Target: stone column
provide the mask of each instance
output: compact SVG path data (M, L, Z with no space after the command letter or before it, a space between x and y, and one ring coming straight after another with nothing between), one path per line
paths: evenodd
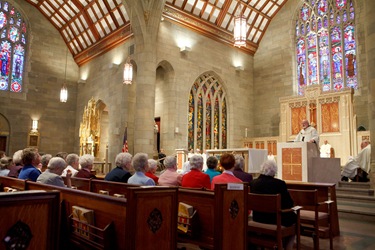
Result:
M151 159L154 154L154 124L155 102L156 66L157 68L156 51L157 35L162 13L162 9L164 5L164 1L149 1L129 0L126 6L130 7L132 28L134 32L135 46L135 51L134 60L137 68L135 86L136 99L134 117L134 154L140 152L147 153Z
M370 134L370 140L373 144L372 147L374 147L375 141L375 72L374 68L375 64L375 11L375 1L364 1L365 5L365 9L364 9L366 17L365 18L366 21L365 26L365 53L367 57L367 71L368 77L367 81L368 87L368 104L369 102L368 114ZM375 188L375 152L373 148L371 155L371 169L370 180L372 188ZM366 84L364 81L362 84Z

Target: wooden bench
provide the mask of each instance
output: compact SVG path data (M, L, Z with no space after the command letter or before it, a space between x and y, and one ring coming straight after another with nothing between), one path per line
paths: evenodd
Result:
M26 181L24 180L11 177L0 176L0 192L4 192L5 191L4 188L10 188L15 189L19 191L21 191L25 190L26 186Z
M246 207L248 184L244 183L243 190L228 190L227 184L217 184L214 191L206 191L194 189L179 188L178 201L191 205L196 211L196 215L197 226L192 229L197 231L192 233L192 235L178 234L178 241L181 242L194 244L206 249L246 249L246 238L247 218L248 214Z
M66 249L72 246L81 249L153 249L157 246L161 249L176 249L177 219L177 188L169 187L156 187L146 188L123 185L126 190L126 198L119 198L75 189L58 187L29 181L25 181L25 190L56 190L60 192L61 214L61 249ZM74 232L72 216L72 206L80 206L85 208L94 210L95 222L95 226L88 226L97 235L91 234L95 239L81 237ZM19 183L17 179L3 179L7 177L0 177L0 185L16 186L14 183Z
M337 206L337 202L335 184L327 183L316 183L298 182L286 181L287 187L289 189L312 190L317 190L318 194L318 202L324 202L328 200L334 201L331 205L331 227L333 236L339 236L340 234L338 214ZM327 207L323 205L319 211L327 213ZM329 233L327 230L322 236L325 238L329 238ZM327 225L322 225L325 226Z
M86 191L90 191L91 189L91 179L84 178L72 177L71 180L71 184L73 188L80 190ZM64 181L65 185L66 183L66 177L62 177Z
M18 192L0 192L0 199L0 223L1 227L0 234L0 238L3 240L1 249L14 249L10 247L5 247L9 244L20 243L27 245L27 249L59 249L59 237L60 233L59 226L59 197L60 193L56 191L47 192L43 191L20 191ZM4 179L0 179L1 183L5 183ZM9 240L5 240L7 235Z
M112 239L104 239L100 245L96 245L95 242L85 241L76 237L71 238L71 234L66 234L74 245L80 244L82 248L89 249L93 248L100 249L154 249L155 245L163 249L176 249L177 206L177 188L152 188L128 187L127 198L117 198L100 194L67 188L60 188L33 182L26 182L26 188L32 190L41 189L46 190L55 189L61 191L61 201L63 205L62 212L62 218L65 218L67 227L71 227L69 220L72 213L72 206L74 205L83 207L94 210L95 216L95 227L99 228L103 231L108 228L109 232L104 232L104 236L111 237L111 223L113 223Z

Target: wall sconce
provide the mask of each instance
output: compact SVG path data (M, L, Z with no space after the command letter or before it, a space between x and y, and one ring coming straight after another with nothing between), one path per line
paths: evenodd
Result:
M118 69L120 65L121 64L112 63L109 65L109 69Z
M123 80L123 84L132 84L133 76L133 66L130 61L130 57L128 57L124 65Z
M178 134L179 132L179 127L175 127L175 134Z
M86 80L82 79L80 79L76 82L79 84L85 84L86 82Z
M244 67L242 66L237 66L236 65L235 70L239 72L239 71L243 71L244 69Z
M180 52L182 53L186 53L191 51L191 48L187 46L184 46L180 48Z
M38 130L38 120L33 120L32 123L32 132L37 132Z

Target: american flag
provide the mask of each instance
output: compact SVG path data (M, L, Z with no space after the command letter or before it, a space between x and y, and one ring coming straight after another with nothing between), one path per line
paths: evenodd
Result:
M122 152L128 152L128 148L127 135L127 127L126 127L124 132L123 143Z

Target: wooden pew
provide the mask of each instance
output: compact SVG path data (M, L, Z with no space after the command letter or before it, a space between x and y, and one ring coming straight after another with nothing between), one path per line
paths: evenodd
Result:
M246 249L246 238L247 218L248 214L246 207L248 184L244 183L243 190L228 190L227 184L223 184L215 185L215 191L204 191L196 189L179 188L178 201L183 202L192 206L197 210L196 215L197 226L192 229L197 231L192 233L192 236L178 233L178 241L181 242L194 244L206 249Z
M108 195L113 196L116 194L119 195L124 195L124 197L127 197L128 189L130 187L139 187L139 185L135 185L131 184L116 182L105 181L103 180L91 179L90 184L90 191L96 193L100 193L101 191L108 192Z
M71 179L72 187L74 187L76 189L86 191L90 191L91 189L91 179L84 178L72 177ZM65 185L66 183L66 177L62 177L64 181Z
M61 192L62 212L62 219L68 218L65 222L67 228L71 227L71 223L72 206L74 205L83 207L94 210L95 216L95 227L104 231L103 235L108 238L102 241L100 245L96 244L89 240L85 241L77 237L72 237L72 234L67 233L65 237L75 244L84 249L154 249L156 245L162 249L176 249L177 207L177 188L152 188L128 187L127 198L118 198L85 191L51 186L27 181L26 188L32 190L58 190ZM109 238L113 235L113 239ZM113 246L110 242L114 242Z
M15 242L23 241L27 248L32 250L41 249L59 249L59 237L60 233L59 226L59 192L53 191L49 192L41 191L20 191L10 193L4 192L0 193L0 223L0 237L3 241L8 236L15 240L17 236L19 239ZM9 244L16 243L11 240L1 242L1 249L5 249L7 242ZM8 247L6 249L14 249L9 247Z
M25 180L15 178L11 177L0 176L0 192L3 192L6 187L14 189L18 189L16 190L21 191L25 190L26 182Z
M331 224L333 236L337 236L340 235L339 223L337 205L336 190L335 188L336 184L332 183L314 183L300 182L286 181L287 187L289 189L312 190L316 189L318 193L318 202L323 202L329 200L334 201L331 205L331 212L332 226ZM322 206L322 212L329 212L325 208L327 207ZM327 238L328 236L328 231L324 236Z

